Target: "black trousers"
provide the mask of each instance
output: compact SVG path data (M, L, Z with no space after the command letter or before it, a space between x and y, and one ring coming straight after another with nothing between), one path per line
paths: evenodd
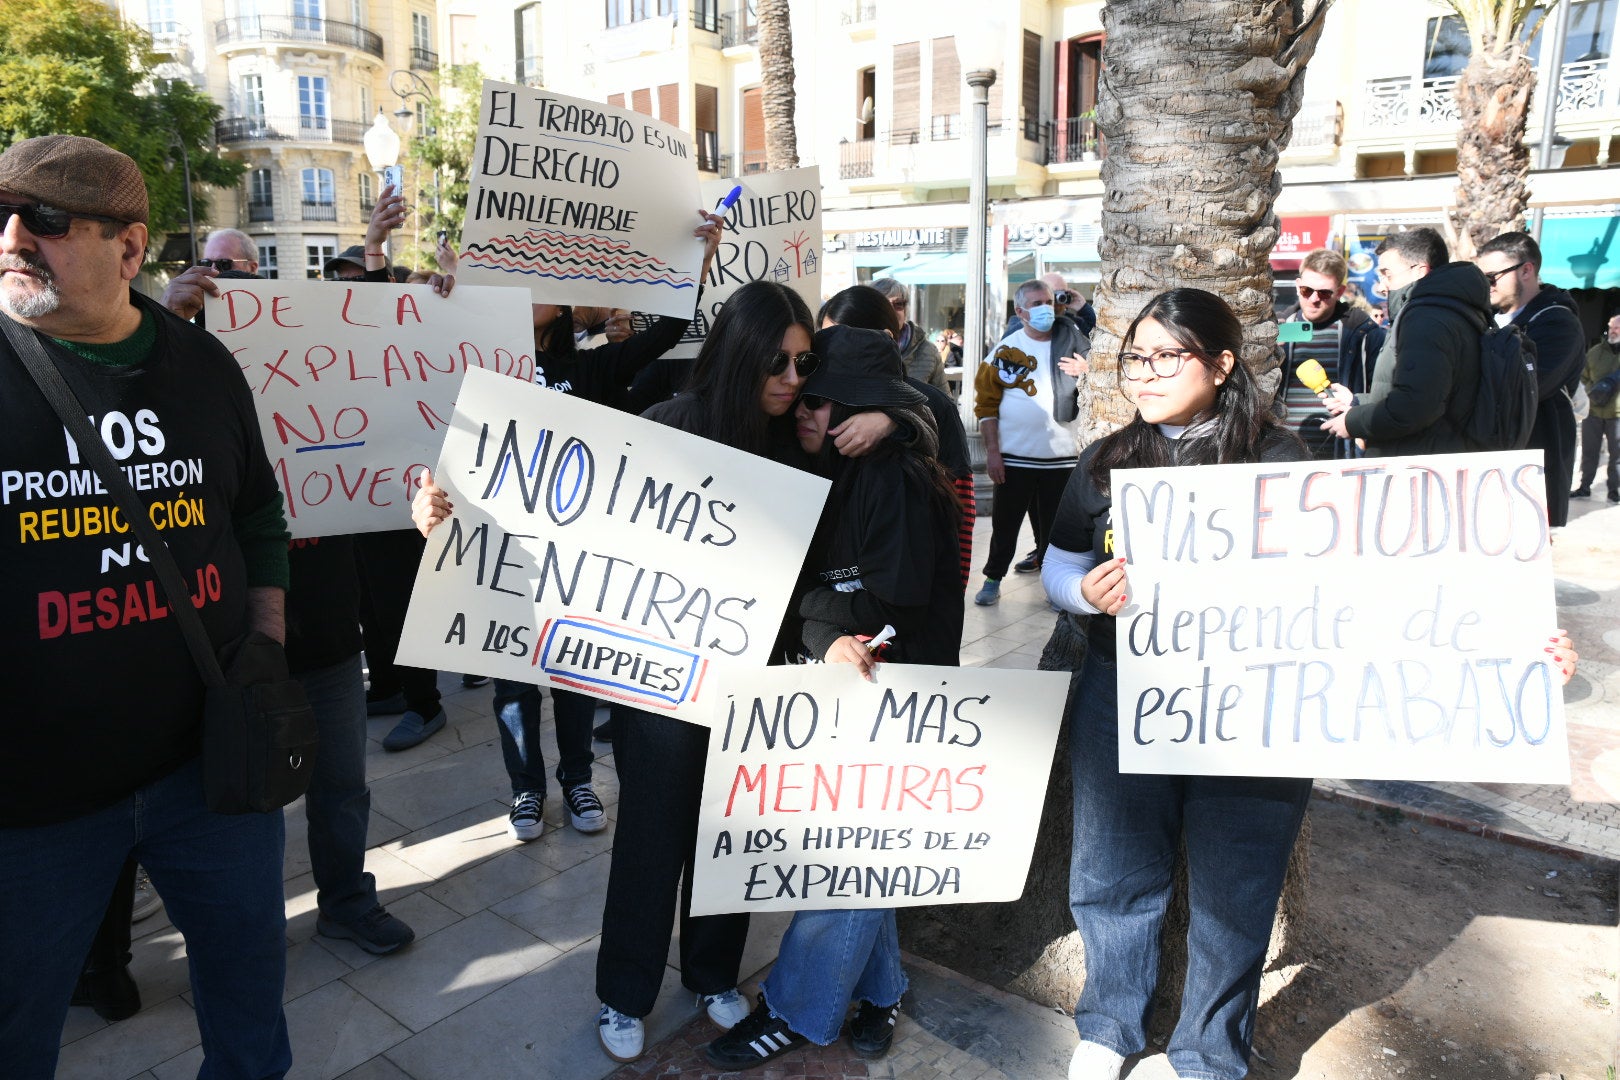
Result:
M395 665L395 661L414 580L427 541L413 529L357 535L354 541L360 585L360 614L370 681L368 700L377 700L403 691L406 708L429 720L441 709L436 671Z
M597 995L602 1002L631 1017L644 1017L653 1009L662 980L677 908L680 916L680 957L683 986L698 994L714 994L737 986L749 919L747 914L690 916L691 879L709 731L696 725L632 709L614 710L613 752L620 781L620 796L597 968Z
M105 913L86 958L84 968L85 973L115 970L128 965L131 961L132 921L137 863L134 858L127 858L120 872Z
M1064 489L1073 471L1072 467L1044 469L1007 465L1005 482L995 486L992 514L992 532L988 554L983 573L986 578L999 580L1004 577L1016 553L1019 532L1027 512L1034 519L1037 560L1043 559L1046 546Z

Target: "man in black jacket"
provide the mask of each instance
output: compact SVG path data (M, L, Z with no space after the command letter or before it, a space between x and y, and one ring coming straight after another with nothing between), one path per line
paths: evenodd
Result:
M1348 266L1343 254L1327 248L1310 251L1303 259L1294 285L1299 301L1282 315L1281 323L1302 322L1310 324L1313 347L1320 347L1324 368L1329 367L1328 355L1336 359L1328 378L1349 388L1352 394L1368 394L1376 360L1385 343L1386 331L1366 311L1344 300L1348 278ZM1356 457L1352 440L1327 440L1331 445L1319 448L1322 404L1295 379L1295 371L1307 352L1290 343L1284 345L1284 374L1278 393L1288 405L1288 423L1320 457Z
M1490 282L1492 306L1522 329L1536 347L1538 408L1528 447L1544 451L1545 479L1550 526L1560 527L1566 524L1576 453L1576 425L1571 396L1583 368L1585 339L1575 302L1566 290L1540 282L1541 251L1536 241L1524 232L1507 232L1482 245L1474 261Z
M1362 440L1370 457L1484 450L1465 434L1479 386L1481 336L1492 320L1488 285L1481 271L1470 262L1451 263L1444 239L1433 229L1424 227L1390 235L1377 249L1378 272L1388 292L1392 326L1376 363L1370 390L1346 410L1351 394L1339 384L1327 407L1340 412L1321 426L1341 438L1352 437ZM1431 298L1461 306L1464 310L1425 301Z

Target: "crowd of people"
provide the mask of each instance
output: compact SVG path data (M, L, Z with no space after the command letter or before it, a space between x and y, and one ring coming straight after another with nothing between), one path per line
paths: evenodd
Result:
M37 343L121 458L185 463L185 491L208 512L163 536L186 574L201 574L194 601L216 643L256 630L280 642L318 720L319 752L305 802L320 933L383 956L409 946L414 931L384 907L365 864L367 716L399 715L382 748L406 750L445 727L437 674L393 663L411 582L427 536L456 512L430 474L413 500L411 529L290 542L250 395L229 352L193 321L222 276L253 276L258 268L249 238L222 228L157 302L130 287L146 258L148 202L135 162L92 139L53 135L16 143L0 155L1 460L6 504L70 509L108 501L20 360ZM1242 359L1243 325L1222 298L1188 287L1153 296L1124 331L1114 386L1136 410L1126 426L1078 450L1094 311L1060 279L1023 282L1015 292L1017 321L976 368L975 405L995 492L991 542L975 604L996 604L1005 572L1039 573L1053 609L1089 643L1069 706L1074 796L1070 902L1088 957L1069 1080L1112 1080L1144 1046L1175 854L1185 848L1190 882L1189 970L1168 1060L1185 1080L1237 1080L1247 1073L1267 937L1311 782L1299 779L1126 775L1118 771L1114 617L1129 603L1128 566L1111 549L1109 478L1114 469L1299 460L1312 453L1278 397ZM0 924L0 1075L50 1078L70 1002L118 1019L140 1009L128 954L137 863L185 937L206 1078L284 1076L294 1055L281 1005L286 968L282 813L219 814L208 808L199 758L203 678L154 593L145 559L107 557L105 536L63 529L43 540L8 533L0 615L25 667L9 753L0 759L0 855L9 871ZM974 502L967 434L944 385L942 354L907 316L906 290L889 282L843 289L814 314L794 290L766 280L741 286L721 308L695 360L669 358L687 323L667 317L634 334L622 312L533 304L536 383L829 479L832 488L803 564L778 568L797 583L770 662L849 663L869 678L876 663L958 665L971 563ZM747 1069L847 1033L856 1053L879 1057L891 1046L907 984L893 910L797 911L755 1002L739 989L747 914L691 915L692 876L708 729L621 705L609 725L621 791L596 967L599 1042L614 1061L639 1059L678 918L680 980L718 1030L706 1053L718 1069ZM1608 499L1618 501L1614 394L1620 315L1589 351L1564 293L1539 281L1540 253L1523 233L1492 241L1474 263L1450 262L1438 234L1422 228L1390 237L1378 254L1393 323L1386 334L1345 298L1345 261L1329 251L1306 258L1295 317L1334 337L1335 380L1313 419L1324 456L1467 452L1482 335L1500 312L1535 342L1542 392L1532 444L1545 452L1552 522L1592 489L1602 440L1608 440ZM557 764L549 775L542 755L540 687L497 679L490 706L511 787L507 829L517 844L540 837L553 778L574 831L596 833L608 825L592 781L594 700L554 688ZM327 262L332 280L397 281L382 248L406 214L402 196L385 187L362 244ZM1592 390L1580 486L1572 490L1576 385ZM1566 680L1577 659L1567 635L1553 630L1546 649ZM442 246L433 291L454 294L454 253ZM699 211L708 269L724 219ZM1035 521L1036 548L1013 564L1024 518ZM153 469L131 473L155 499L171 493ZM46 621L46 591L63 596L63 625Z

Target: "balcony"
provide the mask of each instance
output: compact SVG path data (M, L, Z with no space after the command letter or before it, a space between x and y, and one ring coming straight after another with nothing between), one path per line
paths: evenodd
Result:
M1458 77L1452 76L1419 79L1411 75L1366 81L1363 92L1362 126L1373 131L1416 131L1455 128L1460 122L1455 93ZM1561 66L1559 77L1557 115L1561 121L1585 119L1598 112L1614 112L1619 108L1610 59L1574 60Z
M288 141L361 144L367 124L357 121L337 120L326 117L274 117L249 116L220 119L215 125L216 139L219 143L257 142L261 141L280 142Z
M303 45L316 44L334 45L367 53L380 59L384 56L382 36L354 24L303 16L261 15L222 19L215 23L215 35L218 46L260 43L281 44L290 43Z
M1307 152L1329 150L1339 145L1342 136L1343 114L1340 104L1336 101L1306 102L1300 108L1292 122L1292 135L1287 150Z
M764 149L758 150L745 150L741 156L741 167L740 171L742 175L761 173L767 171L767 154Z
M412 70L436 72L439 66L439 56L435 51L420 47L413 47L411 51L410 66Z
M1558 93L1557 114L1560 118L1576 118L1581 114L1615 108L1615 89L1611 75L1611 61L1607 58L1568 62L1561 67Z
M362 219L369 222L375 208L375 200L366 198L362 196L358 200L359 212Z
M873 148L875 139L840 142L840 162L839 175L841 180L863 179L873 177Z
M248 205L248 222L262 222L273 221L275 217L273 201L250 201Z
M515 83L537 88L543 87L542 59L539 55L520 57L515 66Z
M841 25L845 27L854 27L872 23L877 19L877 7L876 0L855 0L845 5L841 13Z
M1090 117L1070 117L1053 125L1052 137L1047 149L1046 165L1098 161L1105 155L1106 148L1095 119Z
M754 13L745 9L739 9L724 13L720 17L721 44L723 49L758 43L759 29Z
M301 218L306 221L337 221L337 210L335 202L313 202L306 200L301 203Z
M717 5L711 0L697 0L692 5L692 24L696 29L719 34L721 27L721 20Z

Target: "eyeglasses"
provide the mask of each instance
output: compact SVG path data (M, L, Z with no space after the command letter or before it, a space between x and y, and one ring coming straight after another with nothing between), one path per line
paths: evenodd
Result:
M786 351L778 350L766 366L767 377L775 377L783 374L791 360L799 377L807 377L817 369L821 360L815 353L806 351L791 357Z
M1498 282L1500 278L1517 270L1528 264L1528 261L1521 261L1520 263L1494 271L1484 272L1484 276L1492 287Z
M74 219L80 219L121 224L128 224L120 220L106 216L76 213L41 204L26 205L14 204L0 204L0 232L8 227L13 214L20 217L24 225L35 237L43 239L56 239L66 236Z
M1135 381L1144 377L1144 369L1150 370L1157 378L1170 378L1180 373L1189 358L1200 357L1196 351L1183 349L1161 349L1149 355L1127 352L1119 354L1118 359L1120 372L1125 379Z
M221 272L227 272L233 270L235 262L247 262L248 260L225 258L217 258L215 259L204 259L200 261L200 265L207 266Z
M1307 299L1313 296L1320 301L1325 303L1333 300L1338 289L1332 288L1320 288L1314 289L1301 284L1296 286L1300 299Z
M894 310L903 312L908 309L909 301L905 298L899 298L890 299L890 303Z
M818 410L830 403L831 399L814 395L802 395L800 401L807 410L813 412Z

